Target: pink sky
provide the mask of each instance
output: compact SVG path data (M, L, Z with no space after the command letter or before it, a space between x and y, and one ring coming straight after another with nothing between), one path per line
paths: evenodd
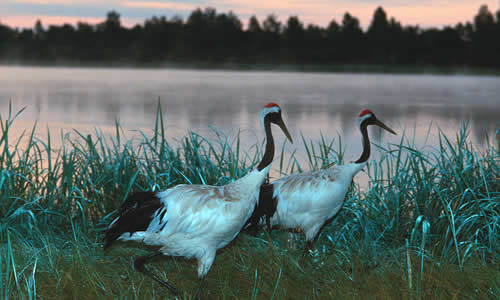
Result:
M287 1L237 0L214 0L202 2L195 0L184 1L180 0L165 1L161 0L7 0L1 0L0 9L0 22L13 27L32 27L36 20L40 19L44 25L69 23L75 24L79 21L94 23L102 22L107 11L116 10L121 14L123 25L130 26L139 23L154 15L164 15L168 17L179 15L185 19L194 8L210 6L216 8L218 12L227 12L232 10L245 25L250 15L256 15L261 22L268 14L273 13L277 15L281 21L285 21L290 15L298 15L300 20L307 24L312 23L325 27L333 18L340 24L343 14L347 11L361 20L361 24L365 29L369 24L376 7L382 6L390 17L394 17L404 25L419 25L423 27L453 25L459 22L472 21L481 4L486 4L494 14L499 8L499 0L381 0L377 1L365 0L291 0Z

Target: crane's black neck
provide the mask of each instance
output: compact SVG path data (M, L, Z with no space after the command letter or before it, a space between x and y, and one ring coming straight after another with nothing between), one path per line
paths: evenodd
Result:
M258 171L261 171L269 165L272 161L274 157L275 148L274 144L274 140L272 135L271 128L270 116L269 115L264 118L264 129L266 138L266 142L265 151L262 159L257 168Z
M371 149L370 148L370 142L367 129L368 124L367 119L360 124L360 130L362 135L363 147L363 151L360 157L355 163L359 163L358 164L366 162L369 158Z

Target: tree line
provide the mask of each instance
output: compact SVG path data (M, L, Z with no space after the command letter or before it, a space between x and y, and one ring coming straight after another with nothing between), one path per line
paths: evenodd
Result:
M99 63L152 64L166 62L189 63L215 63L323 65L330 64L470 66L500 68L500 9L494 14L483 4L471 21L441 28L421 28L417 26L402 26L400 22L388 16L382 7L377 8L367 29L363 30L358 19L346 11L340 23L333 19L325 28L313 24L305 26L298 16L292 16L283 24L272 13L261 22L253 15L245 29L235 13L218 13L214 8L196 9L184 20L179 17L154 16L140 25L129 28L122 26L119 13L110 11L103 22L95 25L83 22L76 24L52 25L46 28L38 20L33 28L16 29L0 23L0 61L94 64Z

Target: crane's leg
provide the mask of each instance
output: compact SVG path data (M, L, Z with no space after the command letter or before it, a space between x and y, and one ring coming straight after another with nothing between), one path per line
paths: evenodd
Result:
M196 294L195 299L201 299L201 294L203 287L204 279L210 269L211 265L212 265L215 258L216 253L216 249L214 249L208 248L210 249L205 249L203 256L199 257L197 257L198 263L198 278L200 282L199 283L198 290Z
M204 277L200 279L199 280L199 285L194 299L201 299L201 292L202 292L205 279L205 277Z
M315 246L314 246L324 225L324 223L322 224L317 224L305 231L304 232L306 240L306 244L304 248L303 256L305 256L311 252L312 252L314 255L317 250Z
M268 233L271 233L272 229L272 227L270 221L270 216L266 215L265 217L267 228Z
M146 256L142 256L135 258L134 263L134 265L135 269L144 274L150 277L157 282L163 286L169 289L174 295L178 295L178 290L171 285L164 281L159 278L145 267L146 262L154 258L155 257L162 255L162 253L160 252L155 252L151 254Z

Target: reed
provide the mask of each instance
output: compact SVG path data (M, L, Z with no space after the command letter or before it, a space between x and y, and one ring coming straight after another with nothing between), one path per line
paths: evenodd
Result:
M292 298L473 298L497 298L500 294L500 276L498 272L500 215L500 145L476 150L468 140L468 123L464 125L453 140L440 132L438 145L418 149L404 133L399 144L380 146L381 158L370 162L366 171L370 180L368 186L363 188L355 181L349 190L345 205L337 217L320 235L316 256L300 261L300 247L290 247L290 234L278 231L254 237L242 234L219 254L206 279L204 293L211 298L287 299ZM191 132L174 144L167 141L161 109L159 105L153 132L126 139L119 123L113 137L105 136L98 130L89 135L78 132L60 134L61 147L55 149L52 134L48 129L43 140L37 137L37 124L15 139L8 135L18 113L9 112L6 119L0 118L0 295L3 299L104 298L162 298L171 296L166 291L132 268L132 257L146 252L142 249L116 247L105 253L102 248L103 231L122 201L133 191L163 189L182 183L225 184L244 175L255 166L261 151L258 143L247 151L241 149L239 133L229 137L212 128L215 139ZM302 138L306 161L301 161L283 146L281 156L274 165L280 174L325 168L332 164L343 163L344 149L340 137L331 140L323 136L318 143ZM197 288L196 267L193 262L180 259L163 259L151 265L156 273L169 279L184 292L185 299L193 298ZM301 245L301 238L294 238L291 243Z

